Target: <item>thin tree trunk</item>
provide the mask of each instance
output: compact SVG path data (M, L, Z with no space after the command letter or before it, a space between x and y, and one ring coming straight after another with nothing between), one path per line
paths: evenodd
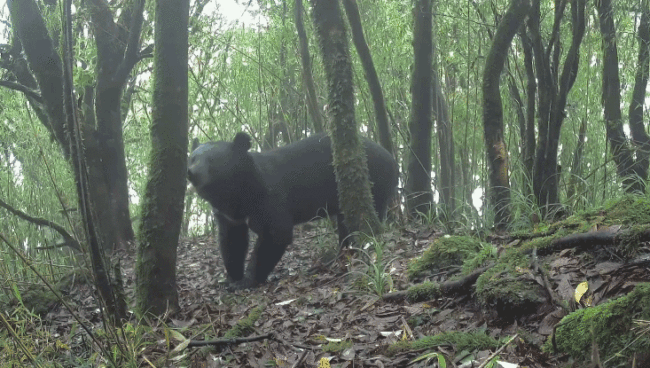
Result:
M639 48L638 57L638 62L632 99L629 109L629 124L632 137L632 141L636 148L636 172L639 176L640 182L644 192L646 188L645 182L648 176L648 170L650 155L650 138L646 132L643 122L643 107L646 96L646 92L650 71L650 12L648 0L643 0L642 5L642 12L641 19L638 30Z
M508 9L499 24L493 39L493 43L486 60L483 79L483 114L484 130L489 168L490 192L491 203L495 212L495 226L500 232L506 229L510 220L510 189L508 174L508 154L503 135L503 113L500 92L500 77L504 64L508 49L512 40L528 11L529 7L528 0L512 0Z
M178 294L176 288L176 268L177 248L183 213L183 203L186 184L188 137L188 36L189 0L156 0L154 31L155 43L153 81L152 144L149 167L149 177L144 197L136 265L136 297L137 309L141 314L149 313L159 316L169 310L174 311L178 309Z
M307 36L305 31L303 19L303 5L302 0L295 0L295 19L299 42L301 59L303 80L307 93L307 105L309 113L312 119L314 129L317 133L324 131L325 124L319 108L313 76Z
M529 182L532 182L535 154L536 141L535 136L535 109L537 85L533 65L533 54L531 41L524 29L520 34L521 36L527 80L526 91L526 123L525 136L522 136L523 143L523 161L526 177ZM526 185L527 189L532 186Z
M578 179L582 177L582 161L584 146L586 140L586 136L587 120L583 118L580 125L577 144L574 153L571 166L570 174L569 183L567 191L567 198L571 201L576 192L576 188Z
M620 96L621 92L618 65L618 60L615 25L612 14L613 10L611 0L599 0L597 4L602 38L603 60L603 73L602 98L607 137L612 149L612 154L617 167L617 174L623 181L626 193L643 192L643 187L637 177L634 169L634 160L623 129L620 105Z
M433 205L433 196L431 179L432 161L431 147L432 143L432 110L431 106L432 76L432 0L417 0L414 6L414 63L411 89L412 97L411 119L409 123L410 148L407 169L408 176L405 187L407 208L410 215L425 214L431 212Z
M455 209L455 152L452 125L449 116L447 101L440 85L440 81L436 70L432 70L432 111L435 118L440 152L440 184L439 188L441 209L446 221L451 223Z
M355 0L343 0L343 2L351 29L353 42L358 53L367 79L374 106L377 122L377 126L380 144L393 156L394 152L390 131L390 127L386 110L382 88L373 62L371 54L364 36L360 17L358 7Z
M360 231L366 234L377 234L381 229L381 224L374 208L370 187L367 160L362 143L357 132L354 107L354 94L352 68L344 23L338 1L326 0L313 0L313 16L319 41L328 82L333 158L333 164L338 187L340 207L344 215L344 221L350 232Z
M525 149L526 145L525 142L527 135L527 130L526 119L523 106L523 102L520 93L513 75L511 73L508 77L508 87L511 99L515 109L517 125L519 129L520 143L521 150L520 157L522 164L524 167L520 175L521 180L517 180L518 188L526 197L530 193L529 186L529 178L526 177L525 160Z

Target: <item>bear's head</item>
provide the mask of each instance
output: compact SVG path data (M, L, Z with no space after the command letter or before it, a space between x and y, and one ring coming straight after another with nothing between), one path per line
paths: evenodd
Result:
M248 151L251 146L251 138L245 133L238 133L232 142L226 142L222 141L205 143L197 146L198 142L194 142L188 165L188 178L200 196L211 204L215 210L232 220L243 220L250 212L252 207L259 199L263 192L257 167L251 155Z

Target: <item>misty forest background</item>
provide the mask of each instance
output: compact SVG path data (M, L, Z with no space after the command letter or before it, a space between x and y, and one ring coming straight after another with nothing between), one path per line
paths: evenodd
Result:
M409 1L343 0L341 8L348 32L355 93L355 114L358 131L393 151L400 165L400 207L394 210L455 234L526 231L536 225L595 207L629 193L645 197L650 149L646 92L649 72L650 8L649 0L563 0L547 1L499 0ZM66 134L62 75L53 75L47 56L61 54L65 44L63 8L54 0L10 0L0 7L0 228L2 236L0 272L21 286L38 281L6 244L15 244L50 280L57 280L67 267L67 248L79 248L84 241L84 212L79 204L75 147ZM329 128L328 84L309 2L284 0L231 3L195 0L189 4L188 97L189 102L188 137L201 140L231 140L240 130L252 135L255 149L268 150ZM84 140L88 176L87 199L102 214L95 219L104 249L133 248L142 225L147 181L151 170L154 20L154 2L86 0L73 3L73 77L77 111ZM213 233L210 206L189 190L185 198L180 236L191 237ZM361 26L365 40L353 40L355 26ZM12 294L13 287L3 286L3 293ZM180 185L182 174L169 185Z
M624 131L622 146L630 165L643 160L642 183L647 171L645 108L639 115L632 100L635 88L644 91L647 83L647 40L640 44L639 36L645 36L641 15L648 11L645 1L616 1L612 11L618 60L613 66L620 82L618 88L611 87L605 97L619 97L620 116L605 122L602 94L604 74L603 38L596 6L590 2L579 16L585 27L575 62L575 84L566 93L564 109L553 114L547 112L561 104L566 69L572 55L572 9L585 2L541 1L538 32L518 30L506 57L499 84L503 109L503 137L512 205L511 229L523 229L547 215L544 205L560 203L565 214L596 206L625 192L621 165L613 154L617 145L608 140L608 129ZM262 2L236 8L247 23L222 15L223 9L213 2L199 1L191 3L189 66L189 135L204 140L230 140L238 131L247 131L262 150L298 139L316 131L309 110L294 14L294 1ZM435 201L434 214L452 230L490 229L494 224L495 212L485 192L490 187L483 121L483 87L485 63L497 25L507 9L508 1L480 1L434 2L432 68L434 79L432 128L430 141L432 194ZM1 114L1 200L30 215L59 223L72 233L79 222L76 201L74 177L60 145L34 109L27 92L20 90L12 71L17 57L7 7L3 7L2 63ZM363 30L382 88L392 141L402 169L401 189L408 180L409 124L412 120L411 83L414 62L413 41L421 36L413 32L413 5L410 1L358 2ZM126 79L121 104L124 156L128 179L128 211L135 230L140 220L150 143L151 107L151 58L141 58ZM95 65L99 53L88 24L90 16L84 9L76 18L74 85L80 96L82 115L92 113L92 89L97 80ZM351 42L356 100L356 116L360 132L378 141L377 118L360 59ZM4 212L0 231L26 250L51 245L57 238L49 228L37 229L33 224ZM312 24L308 11L304 14L319 114L326 122L327 87ZM186 201L182 235L206 234L210 228L208 204L189 193ZM60 10L43 2L40 8L54 42L61 34ZM151 21L145 14L141 43L144 47L153 43ZM538 181L532 174L541 156L556 158L556 172L540 163ZM541 185L552 183L557 178L555 198L542 198ZM550 86L537 73L531 83L529 74L545 68ZM133 230L121 229L122 238L133 240ZM544 55L531 58L538 41ZM116 2L113 9L118 15L127 2ZM552 146L546 155L544 145ZM227 14L239 13L228 8Z

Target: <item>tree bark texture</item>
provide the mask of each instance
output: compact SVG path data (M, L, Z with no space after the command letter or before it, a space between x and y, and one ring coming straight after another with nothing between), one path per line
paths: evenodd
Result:
M104 0L93 0L88 4L95 29L95 40L98 48L97 67L98 78L94 93L85 93L84 104L86 120L81 122L85 148L84 155L88 166L90 205L96 213L98 229L105 249L113 249L134 238L128 207L127 176L122 135L120 107L121 90L134 65L139 59L138 48L144 8L144 0L135 1L132 8L122 10L119 25L114 22L111 8ZM9 65L2 65L13 73L19 82L29 88L39 87L44 110L34 103L34 96L26 95L40 120L59 144L66 159L72 163L71 143L66 133L63 99L63 86L62 63L36 3L32 0L22 1L11 1L9 5L13 26L18 37L14 39L15 55L19 55L21 45L32 73L26 67L19 56ZM94 100L94 108L85 108Z
M313 16L323 58L328 85L331 120L330 128L332 137L333 161L338 188L340 208L343 212L346 226L353 232L358 231L368 234L377 234L382 228L374 208L370 186L367 159L357 132L354 105L354 94L352 68L345 28L338 0L313 0Z
M650 138L646 132L643 120L643 108L646 95L646 90L650 72L650 10L648 0L642 2L641 20L638 29L639 48L638 57L638 61L632 98L629 109L629 124L633 143L636 148L636 172L639 177L643 192L646 190L645 185L648 175L648 170L650 155Z
M635 171L634 160L623 129L620 105L620 96L621 92L618 65L618 58L615 26L612 14L612 0L599 0L597 4L602 38L603 63L602 101L604 108L604 116L608 141L611 146L613 158L616 164L618 176L623 180L624 188L628 193L643 192L643 187Z
M133 9L121 12L118 22L114 21L110 5L103 0L89 0L89 6L97 47L95 109L96 129L95 134L99 156L97 164L101 166L97 179L107 187L109 198L109 213L112 214L116 245L122 245L127 241L135 240L129 213L128 176L126 166L122 128L122 93L130 74L138 59L145 0L137 0L133 2Z
M154 32L155 46L154 54L153 119L151 131L152 141L149 168L149 176L144 197L136 267L136 294L137 310L141 313L151 313L155 315L161 315L169 309L175 311L178 307L178 296L176 288L176 271L177 248L184 208L183 203L186 185L188 138L188 34L189 0L157 0L155 12L155 28Z
M393 156L394 152L390 130L390 125L388 119L383 92L372 58L369 48L364 36L359 11L356 0L343 0L343 2L351 29L353 42L358 53L361 61L372 98L377 122L377 128L380 144Z
M106 239L101 237L101 233L98 234L97 217L101 215L90 205L91 201L88 164L86 158L81 125L79 119L74 91L73 70L72 5L72 0L66 0L64 6L65 18L63 52L63 102L66 120L65 124L66 134L70 142L70 147L75 175L77 192L88 245L95 284L108 317L112 324L120 324L127 319L127 305L124 295L121 274L118 263L115 268L118 272L109 277L110 269L105 259L103 249L103 243Z
M500 77L510 43L527 14L530 5L527 0L512 0L508 9L499 24L486 60L483 79L483 120L489 170L490 194L491 204L495 212L495 227L499 230L505 230L510 220L510 196L508 170L508 154L503 135L503 112L500 91Z
M558 33L563 14L556 12L553 30L547 49L543 50L539 33L539 1L536 1L531 16L530 28L533 42L533 49L537 71L539 94L539 110L540 114L538 126L539 138L536 151L533 178L533 186L538 204L542 209L543 214L553 213L559 204L558 186L559 182L559 175L557 157L562 124L564 120L568 94L573 86L578 72L579 62L579 53L585 30L585 0L571 0L572 42L562 67L562 72L558 79L560 46ZM543 76L549 80L541 80L539 76ZM562 12L564 8L558 7Z
M301 59L303 80L307 93L307 103L308 111L312 119L314 129L317 133L324 131L325 126L323 117L318 107L318 103L311 65L311 59L309 50L308 39L304 28L303 15L304 10L302 0L295 0L295 19L299 42Z
M433 205L433 196L431 179L432 161L431 147L432 143L432 27L432 0L417 0L414 5L414 61L411 90L412 98L411 119L409 123L410 147L407 169L407 177L405 188L407 210L412 215L431 212Z

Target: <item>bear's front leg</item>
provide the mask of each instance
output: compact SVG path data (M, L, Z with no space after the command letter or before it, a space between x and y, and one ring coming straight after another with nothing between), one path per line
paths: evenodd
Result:
M290 217L278 216L267 222L258 237L247 271L246 279L255 286L264 283L279 261L282 257L288 245L291 244L293 235L293 224Z
M219 230L219 242L220 250L229 281L236 283L242 281L244 277L244 266L249 244L249 230L248 225L244 222L238 223L234 223L230 220L220 215L216 214Z

